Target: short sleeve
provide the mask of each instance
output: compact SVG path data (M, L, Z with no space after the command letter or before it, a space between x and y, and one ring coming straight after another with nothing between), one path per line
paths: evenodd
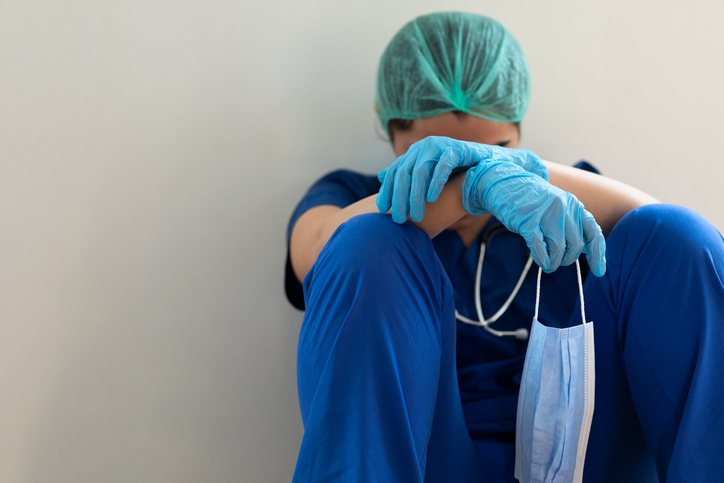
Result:
M287 254L285 266L285 292L290 303L299 310L304 310L304 302L302 285L297 279L292 268L289 249L289 242L294 225L302 214L308 210L317 206L332 205L344 208L360 200L379 192L381 184L376 176L371 176L347 170L338 170L326 175L313 184L296 207L289 222L286 235L287 243Z
M589 163L585 160L580 160L580 161L576 163L573 167L579 169L590 172L596 174L601 174L599 170L591 164Z

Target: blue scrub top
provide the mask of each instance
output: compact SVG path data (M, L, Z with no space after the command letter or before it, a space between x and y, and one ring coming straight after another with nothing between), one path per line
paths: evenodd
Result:
M527 343L511 337L498 337L477 326L457 322L457 338L456 355L458 380L466 425L472 438L500 438L512 441L514 437L517 400ZM481 279L481 303L484 316L489 318L504 304L518 280L529 255L525 241L517 234L504 230L491 238L487 245ZM475 277L483 231L499 222L493 217L468 249L455 231L444 231L432 240L436 252L455 290L455 307L461 315L477 321L474 300ZM378 192L381 184L376 177L340 169L327 175L315 183L296 207L289 224L287 235L287 244L294 225L301 214L313 207L323 205L334 205L342 208ZM539 319L548 326L565 327L578 304L578 288L575 266L562 267L552 274L543 274ZM534 263L519 292L506 312L491 327L497 330L513 331L523 326L530 331L534 310L537 267ZM302 286L295 278L287 252L285 283L287 297L295 307L304 310ZM589 163L582 162L575 166L590 171L597 172ZM585 257L580 257L583 276L589 272Z

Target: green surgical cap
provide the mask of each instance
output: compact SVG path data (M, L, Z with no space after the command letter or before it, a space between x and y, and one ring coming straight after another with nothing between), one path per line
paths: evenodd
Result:
M379 64L377 76L376 109L383 129L387 132L390 119L414 120L452 111L460 111L496 122L521 122L529 102L530 92L529 68L522 50L513 36L497 21L480 15L456 12L445 12L421 16L406 24L394 37L385 50Z

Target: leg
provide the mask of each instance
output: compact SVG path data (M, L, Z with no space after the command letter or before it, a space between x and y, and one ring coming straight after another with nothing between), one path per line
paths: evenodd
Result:
M656 481L656 475L660 481L716 481L724 471L724 445L720 442L724 427L722 376L724 371L724 242L718 231L692 210L670 205L650 205L633 211L621 220L608 238L608 270L605 278L588 277L586 288L587 316L594 321L596 352L596 402L584 478L587 483L603 481Z
M295 481L458 481L479 480L478 463L463 420L455 369L455 324L452 288L426 234L411 224L397 225L387 216L372 214L355 217L341 226L328 243L304 282L306 311L298 345L298 391L305 432L295 472Z

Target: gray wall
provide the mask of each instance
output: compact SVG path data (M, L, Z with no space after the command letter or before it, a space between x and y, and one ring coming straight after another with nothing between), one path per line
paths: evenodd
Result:
M724 9L721 2L583 2L417 1L413 2L306 0L275 2L164 0L11 0L0 4L0 482L273 482L290 480L302 434L295 385L295 349L302 315L286 304L282 288L286 222L293 206L314 179L341 165L372 173L392 162L392 152L376 130L372 104L376 60L396 29L416 15L442 9L474 10L498 18L516 35L528 55L533 75L533 99L523 129L523 144L547 159L569 164L584 157L611 176L641 188L665 201L692 206L722 230L721 194L724 120Z

